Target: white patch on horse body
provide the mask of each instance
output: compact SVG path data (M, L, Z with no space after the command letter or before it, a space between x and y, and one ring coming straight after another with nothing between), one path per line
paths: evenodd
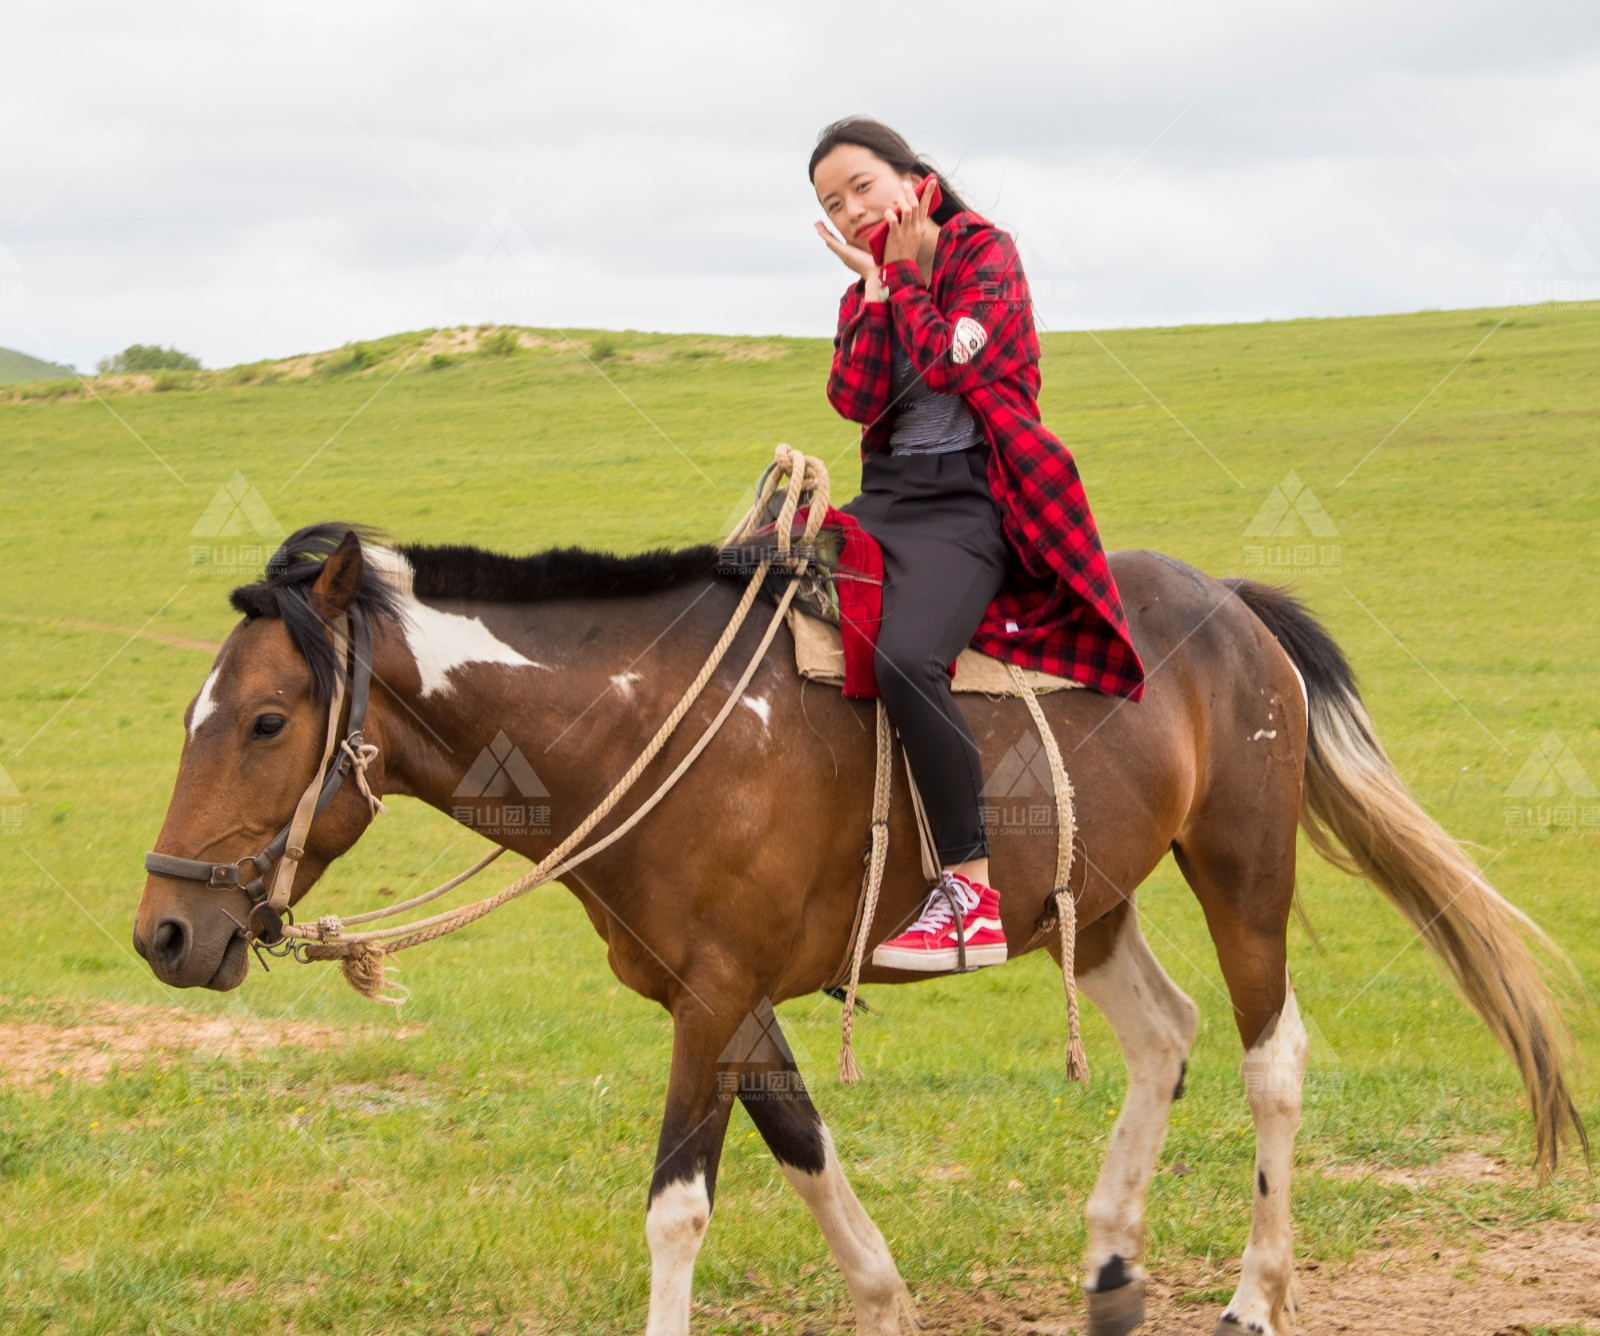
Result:
M1146 1195L1166 1133L1171 1108L1198 1025L1199 1009L1172 981L1151 952L1133 916L1121 928L1109 958L1079 979L1079 986L1112 1025L1129 1072L1126 1098L1086 1212L1089 1234L1085 1275L1087 1288L1093 1288L1101 1270L1114 1255L1122 1260L1126 1274L1134 1279L1142 1273L1135 1260L1142 1255Z
M1299 669L1291 661L1290 665L1294 672L1299 683L1303 698L1306 703L1307 710L1309 710L1309 697L1305 681Z
M1255 1125L1257 1139L1256 1174L1251 1185L1253 1203L1252 1226L1242 1265L1240 1282L1226 1310L1244 1328L1275 1336L1292 1328L1292 1314L1285 1318L1292 1301L1293 1252L1289 1189L1296 1134L1299 1124L1308 1039L1291 985L1282 1010L1257 1043L1245 1053L1241 1069Z
M191 739L196 735L199 729L215 710L214 691L220 675L221 665L220 660L207 678L195 702L190 724L189 735Z
M711 1208L703 1171L690 1180L670 1183L649 1203L646 1220L646 1234L652 1258L652 1280L646 1336L688 1336L692 1279L695 1260L708 1226Z
M611 676L609 680L616 691L624 699L631 699L633 695L633 684L642 680L642 674L630 671Z
M414 600L402 605L405 638L417 664L423 698L452 688L450 674L454 669L471 664L500 664L544 669L546 665L530 660L494 635L480 619L446 612Z
M899 1298L904 1286L883 1236L857 1199L839 1162L829 1131L824 1124L819 1128L824 1146L824 1167L817 1175L780 1162L782 1172L807 1205L829 1245L854 1302L859 1332L892 1334L900 1331L898 1316Z
M741 697L741 703L754 712L761 720L765 728L769 726L771 710L770 702L764 697L754 697L748 695Z
M1275 739L1278 731L1274 730L1258 729L1251 737L1251 741L1259 740L1264 737L1268 739Z
M531 660L496 636L480 619L444 611L419 601L414 594L414 572L402 554L390 548L373 546L364 549L364 555L401 597L400 613L404 637L417 665L423 698L454 689L450 677L453 670L470 664L495 664L546 669L547 665Z

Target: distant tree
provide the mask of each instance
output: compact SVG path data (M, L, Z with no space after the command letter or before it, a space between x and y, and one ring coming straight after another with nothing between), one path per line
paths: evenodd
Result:
M171 347L165 348L155 345L133 344L117 354L100 359L96 368L101 374L120 372L151 372L163 370L201 370L201 364L198 358Z

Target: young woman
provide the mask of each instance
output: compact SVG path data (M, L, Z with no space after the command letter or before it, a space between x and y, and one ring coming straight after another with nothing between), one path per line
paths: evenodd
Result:
M816 224L821 240L858 278L841 302L828 397L842 415L863 424L861 493L845 507L883 550L882 620L874 659L879 690L904 745L944 871L915 924L874 951L874 964L930 972L956 968L960 939L970 968L1006 959L997 892L987 884L989 844L979 804L984 778L976 742L950 691L949 666L968 643L998 657L1075 679L1137 702L1145 677L1070 452L1038 421L1039 355L1027 286L1011 237L970 210L940 175L942 202L930 209L914 188L932 170L896 132L874 120L853 117L825 128L811 156L808 173L828 222ZM866 236L883 219L890 223L883 265L873 263Z

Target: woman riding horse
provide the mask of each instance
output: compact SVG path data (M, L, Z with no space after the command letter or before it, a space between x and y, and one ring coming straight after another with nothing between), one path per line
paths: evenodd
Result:
M927 814L942 872L917 921L873 952L877 965L923 971L954 969L962 940L970 968L1000 962L1007 956L997 891L988 885L990 845L981 815L982 766L971 729L952 697L949 666L969 642L991 654L1139 701L1145 676L1070 453L1041 423L1038 409L1039 351L1027 285L1011 237L971 210L939 176L940 200L913 190L932 170L893 129L868 118L851 118L825 128L808 166L819 202L840 236L818 221L821 239L859 279L841 301L828 396L841 415L862 423L862 491L844 509L879 543L883 553L882 621L874 657L878 688L897 728ZM880 268L866 238L881 221L889 226Z

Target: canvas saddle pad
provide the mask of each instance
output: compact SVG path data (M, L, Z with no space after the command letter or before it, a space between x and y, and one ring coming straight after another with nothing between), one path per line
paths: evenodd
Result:
M827 621L791 606L786 617L795 645L797 667L802 677L843 687L845 672L841 632L836 622ZM1007 664L968 646L958 655L952 689L956 692L981 693L993 696L1018 696L1020 692ZM1032 669L1022 669L1023 675L1036 693L1083 687L1083 683Z
M785 617L795 645L797 668L803 678L844 687L845 661L839 622L840 611L835 572L839 566L842 538L837 527L825 526L814 542L814 564L800 580L800 588ZM951 689L956 692L979 693L994 697L1014 697L1022 695L1009 664L968 646L959 653ZM1033 669L1019 669L1036 694L1083 687L1084 683ZM776 558L777 554L769 534L727 552L734 559ZM779 569L768 574L762 593L775 603L791 576Z

